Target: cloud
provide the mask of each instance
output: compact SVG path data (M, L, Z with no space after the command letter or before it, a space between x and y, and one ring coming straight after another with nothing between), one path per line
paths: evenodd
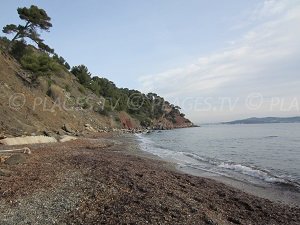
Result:
M292 7L295 2L296 1L290 0L267 0L258 5L258 7L252 13L252 18L253 20L260 19L272 16L276 16L283 13L287 10Z
M300 71L299 59L300 61L300 32L299 28L300 20L300 6L299 1L278 1L270 0L264 2L259 7L254 10L249 19L259 21L249 30L245 32L243 36L235 40L232 40L229 46L217 52L199 58L187 65L183 67L171 69L157 74L142 76L139 80L142 86L142 90L146 92L156 92L170 99L179 97L227 95L233 89L237 90L237 95L246 95L251 91L256 91L263 92L270 96L277 96L284 95L285 92L291 92L290 88L293 88L295 83L299 82L299 75L296 73ZM280 88L280 84L284 84L284 88ZM239 85L240 89L236 89ZM276 87L275 91L272 87Z

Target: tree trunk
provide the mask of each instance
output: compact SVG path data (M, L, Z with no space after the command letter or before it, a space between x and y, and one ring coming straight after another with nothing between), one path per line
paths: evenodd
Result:
M28 21L25 26L24 29L18 31L11 41L8 46L8 49L6 50L10 51L13 43L17 38L19 38L20 33L21 35L21 31L23 31L27 29L30 23L29 21Z

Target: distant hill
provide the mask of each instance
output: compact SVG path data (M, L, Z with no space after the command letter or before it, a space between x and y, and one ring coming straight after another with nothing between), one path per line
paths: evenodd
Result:
M300 123L300 116L298 117L268 117L258 118L254 117L241 120L237 120L228 122L224 122L223 124L257 124L274 123Z

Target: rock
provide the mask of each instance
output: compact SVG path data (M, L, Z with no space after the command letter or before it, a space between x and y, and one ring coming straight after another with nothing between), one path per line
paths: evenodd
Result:
M190 210L192 213L195 213L199 210L197 208L193 207L191 207Z
M62 136L60 140L58 141L62 143L65 142L73 140L76 140L78 138L71 136L66 135Z
M84 125L86 130L93 132L97 132L90 124L86 124Z
M218 225L218 223L217 223L211 219L206 215L205 214L204 219L205 224L210 225Z
M46 136L51 137L52 135L53 134L49 131L45 130L44 132L43 130L43 134Z
M11 171L3 169L0 169L0 176L4 176L9 177L11 175Z
M56 139L59 139L59 135L56 133L52 131L45 130L44 132L43 130L43 134L48 137L52 137ZM63 135L65 134L60 134Z
M241 224L241 221L240 223L239 219L232 217L228 217L227 220L232 223L237 224Z
M55 132L57 133L55 134L62 136L66 134L65 131L61 130L59 130Z
M2 132L0 135L0 139L5 139L6 137Z
M67 124L64 124L62 128L63 130L69 133L75 133L73 129Z
M3 163L10 165L22 164L26 162L26 157L22 154L16 154L11 156Z

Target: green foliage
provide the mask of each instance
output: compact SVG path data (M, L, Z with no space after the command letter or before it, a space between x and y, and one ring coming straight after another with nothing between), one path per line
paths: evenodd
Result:
M50 47L42 42L38 42L38 45L39 49L45 52L47 52L53 54L54 53L54 49L50 48Z
M91 76L90 72L89 72L87 67L83 65L78 65L80 66L75 66L71 69L71 73L73 73L78 79L80 84L81 84L86 87L90 87L89 86L91 80Z
M83 109L87 109L91 107L90 106L88 103L86 98L82 99L81 99L79 103L80 105Z
M141 126L146 127L147 127L151 126L152 122L150 118L148 117L142 117L144 118L140 118L140 122Z
M11 42L12 44L15 40L20 39L28 38L30 39L36 43L40 49L46 52L52 53L55 51L54 50L50 48L50 47L43 43L43 39L40 38L39 30L49 31L49 30L52 26L51 21L50 23L51 19L44 10L37 7L38 6L31 5L30 9L25 7L21 8L18 8L17 11L19 15L20 19L25 21L25 25L21 25L9 24L4 27L3 28L3 33L10 34L15 34Z
M0 50L5 51L7 50L10 43L10 40L6 37L0 37Z
M31 25L32 26L48 31L51 26L52 28L52 24L50 22L51 19L44 10L37 7L38 6L31 5L31 7L29 8L23 7L25 8L19 8L17 9L20 19L24 20L30 23Z
M71 88L70 85L66 84L65 86L65 90L68 92L71 92Z
M71 69L70 65L66 62L65 61L64 65L67 70L70 70Z
M48 90L50 88L53 83L54 82L50 79L47 80L48 86Z
M27 54L26 54L21 58L20 62L23 68L32 72L37 76L40 76L45 75L49 76L54 73L59 71L61 68L59 64L46 54L44 53L38 53L32 52Z
M70 66L63 57L59 56L55 53L54 54L52 57L53 59L61 65L63 66L68 70L70 70L71 67Z
M25 43L24 39L19 40L21 41L15 41L12 45L11 50L10 48L10 53L16 60L20 61L23 56L28 52L26 42Z
M90 88L93 92L99 96L103 96L106 100L104 113L114 110L117 111L125 111L140 121L142 126L151 126L153 119L158 119L164 116L168 119L174 123L176 122L176 115L180 115L179 107L172 105L161 97L154 93L149 93L146 95L136 90L130 90L126 88L119 88L111 81L105 78L93 77L89 83L86 87ZM171 108L170 112L166 114L165 107ZM85 72L88 71L86 67Z
M85 92L85 90L83 86L79 86L78 89L80 93L84 94Z

